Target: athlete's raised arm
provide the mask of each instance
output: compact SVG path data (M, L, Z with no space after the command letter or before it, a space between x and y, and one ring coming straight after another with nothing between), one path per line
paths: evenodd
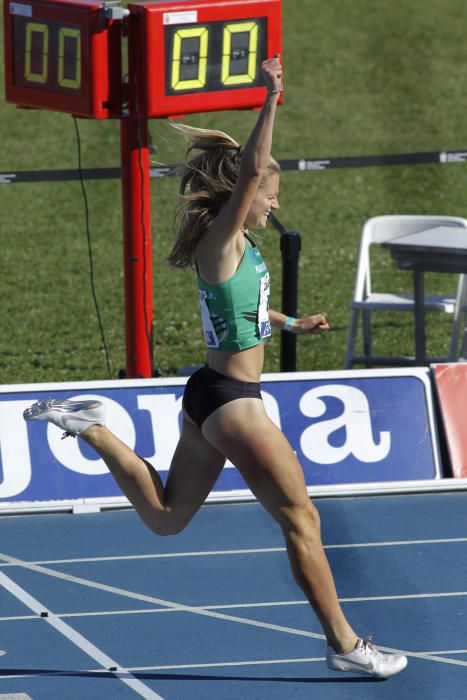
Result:
M271 151L273 130L277 101L282 88L282 67L279 56L275 56L263 62L262 70L267 90L265 101L259 114L258 119L241 153L239 175L231 194L229 198L212 223L209 232L210 243L222 247L229 243L243 226L253 200L265 174L271 157Z

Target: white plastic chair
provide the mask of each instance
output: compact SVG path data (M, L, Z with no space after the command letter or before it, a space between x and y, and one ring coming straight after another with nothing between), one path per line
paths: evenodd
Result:
M350 317L345 367L350 369L354 364L375 365L394 365L413 364L413 359L406 356L385 356L372 354L372 311L414 311L414 303L413 296L387 292L372 292L371 276L370 247L375 244L379 244L395 238L440 226L449 226L467 228L467 220L459 217L418 215L389 215L373 217L365 222L362 231L355 286L353 298L350 304L351 313ZM459 275L457 294L442 296L425 295L425 310L431 310L454 314L453 330L448 360L456 361L462 315L461 310L465 303L467 286L464 275ZM362 319L363 339L363 354L357 354L355 348L360 315Z

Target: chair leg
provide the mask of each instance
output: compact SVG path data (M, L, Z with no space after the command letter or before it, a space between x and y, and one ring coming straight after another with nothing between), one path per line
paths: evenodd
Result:
M462 327L462 337L461 344L458 357L456 357L456 361L458 360L467 361L467 335L466 318L466 314L464 310L461 314L463 320Z
M347 369L351 369L353 365L353 361L355 354L355 346L358 324L358 317L359 311L352 308L349 324L347 349L344 367Z
M465 321L465 310L467 291L467 279L465 275L461 275L459 280L457 296L452 327L452 331L450 347L448 358L450 362L455 362L458 358L458 349L461 327ZM465 340L465 328L462 341L461 356L463 355Z
M456 362L458 358L458 346L460 334L460 328L461 318L462 314L459 313L457 318L453 319L453 326L449 352L448 357L448 362ZM463 340L462 343L463 346Z
M363 319L363 347L364 355L371 358L372 352L372 336L371 311L365 311L362 313Z

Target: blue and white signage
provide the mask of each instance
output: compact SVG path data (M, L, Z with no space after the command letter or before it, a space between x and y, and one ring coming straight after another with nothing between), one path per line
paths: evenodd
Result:
M310 493L324 489L344 490L351 485L375 487L379 484L437 479L441 475L428 369L400 369L264 375L262 383L264 401L269 414L287 436L303 467ZM105 403L108 427L165 477L180 433L182 395L186 379L150 379L0 387L0 507L9 508L16 503L28 503L37 507L40 503L122 501L122 495L104 463L84 441L72 438L62 439L62 431L46 422L25 423L22 412L35 401L47 398L99 399ZM232 465L227 463L211 495L216 498L248 495L246 485Z

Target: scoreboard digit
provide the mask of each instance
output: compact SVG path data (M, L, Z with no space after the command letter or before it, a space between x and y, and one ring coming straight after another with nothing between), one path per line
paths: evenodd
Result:
M129 29L133 50L130 54L130 72L136 84L134 99L130 101L130 109L146 117L159 117L196 112L227 109L255 108L261 106L264 100L264 88L260 67L263 60L277 53L282 54L281 31L281 0L275 0L210 0L185 2L151 2L129 3L131 13Z
M6 100L21 106L63 111L86 117L104 118L121 115L121 33L119 23L106 20L98 13L102 4L92 0L28 0L13 2L7 0L4 5L5 59L5 86Z

